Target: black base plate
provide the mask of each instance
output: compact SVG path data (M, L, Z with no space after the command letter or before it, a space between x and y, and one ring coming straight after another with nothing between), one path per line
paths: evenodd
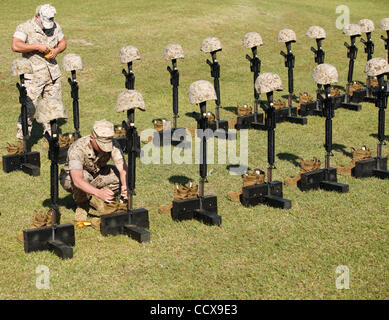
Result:
M69 149L69 146L65 146L67 147L61 147L59 148L58 159L58 163L60 164L64 164L66 162L68 149Z
M44 227L40 228L23 230L24 242L24 251L27 253L37 251L49 250L52 251L60 257L63 258L72 258L73 254L73 250L69 247L75 245L75 239L74 224L61 224L56 226L56 227L54 232L55 236L53 240L53 227Z
M312 116L310 115L317 116L323 116L322 106L320 102L318 100L303 104L300 105L300 109L298 110L298 114L301 116Z
M276 123L285 122L295 123L297 124L306 125L307 123L307 118L303 117L299 117L297 114L297 107L291 107L290 113L290 117L289 114L289 108L287 107L285 108L275 110L275 113ZM258 130L267 130L267 127L266 127L264 122L258 122L252 122L251 124L251 128Z
M372 177L374 176L383 179L388 179L389 177L387 167L387 158L385 157L383 158L373 158L360 161L356 162L355 166L352 170L352 176L357 178Z
M203 199L199 198L193 198L182 200L173 200L172 204L173 204L171 211L171 216L173 220L178 221L196 219L206 224L220 226L221 224L221 216L217 215L217 197L215 196L208 195L203 197ZM202 200L202 207L200 210L201 204Z
M119 144L119 145L121 149L124 153L128 153L127 147L127 143L126 138L124 135L123 137L113 138L113 142ZM137 147L138 151L136 155L138 157L142 157L140 156L144 153L143 152L141 149L140 137L138 137L136 149Z
M367 88L363 88L359 90L353 92L353 94L350 98L350 102L354 103L358 103L363 102L368 93L368 89Z
M337 183L337 172L336 168L330 168L328 169L323 169L302 174L301 173L301 178L297 183L298 188L302 191L314 190L319 188L328 191L334 191L342 193L347 193L349 190L349 186L345 184Z
M6 155L2 156L3 167L3 171L7 173L18 170L21 170L26 173L33 176L40 176L40 152L28 152L26 153L20 154Z
M262 123L263 121L263 113L257 113L257 121L255 121L255 115L253 112L252 114L244 116L238 116L237 118L237 122L235 126L235 129L239 130L244 129L250 129L251 127L251 123L254 122L258 122Z
M256 185L251 186L242 188L242 193L240 197L240 201L243 206L248 207L255 206L259 204L265 204L269 206L284 209L291 209L291 200L286 199L282 198L283 194L282 187L282 182L278 181L271 181L273 182Z
M190 148L191 146L191 141L186 140L186 129L184 128L178 128L174 129L168 130L155 131L154 133L153 140L153 144L158 147L158 146L171 145L175 146L179 146L184 149Z
M134 210L117 212L101 216L100 225L100 231L103 236L125 234L140 242L146 242L150 240L150 236L145 234L150 232L143 230L149 228L149 219L148 210L143 208L139 208Z

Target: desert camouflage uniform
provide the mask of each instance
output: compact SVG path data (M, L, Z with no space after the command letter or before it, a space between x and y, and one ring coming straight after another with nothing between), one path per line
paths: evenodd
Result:
M28 98L27 106L29 134L31 131L33 118L35 111L35 107L41 94L44 97L50 97L62 100L62 93L60 77L61 73L58 65L56 59L46 60L43 53L32 51L34 52L23 53L22 56L31 62L33 70L33 74L25 74L25 84ZM53 33L48 36L37 23L35 17L18 26L13 36L29 44L43 44L52 49L56 48L58 44L64 37L61 27L55 22ZM19 116L17 128L17 138L22 139L21 117ZM50 128L49 124L43 124L45 130L50 132Z
M68 192L72 193L74 199L77 204L81 204L86 202L90 199L90 195L75 187L70 176L70 170L83 170L83 176L85 180L93 186L99 189L109 189L115 192L119 190L120 183L119 174L116 167L107 164L111 157L114 163L124 158L120 147L114 143L112 152L105 152L100 154L96 154L91 145L90 141L90 136L86 136L79 139L69 147L66 163L60 174L60 182L63 188Z

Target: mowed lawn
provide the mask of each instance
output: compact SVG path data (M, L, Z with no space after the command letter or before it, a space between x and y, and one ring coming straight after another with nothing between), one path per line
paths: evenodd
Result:
M292 200L292 210L282 210L260 205L249 209L227 199L227 192L239 190L242 182L240 176L230 175L226 166L237 163L209 164L211 174L205 187L206 193L218 195L218 211L223 220L221 227L209 227L194 220L176 223L169 216L158 214L158 207L169 203L173 198L173 182L178 175L199 181L198 164L144 164L138 160L135 206L149 209L151 243L140 244L124 236L104 237L93 228L77 229L73 260L62 260L48 252L26 253L16 239L17 232L29 227L34 210L47 211L50 203L50 166L39 125L35 125L32 150L40 152L42 165L40 177L30 177L20 172L0 173L0 299L388 299L389 261L389 182L372 178L358 180L348 176L339 176L340 182L349 184L350 192L343 194L321 191L300 192L296 187L284 186L284 197ZM147 111L136 113L136 124L140 132L151 127L153 118L172 118L171 85L166 67L171 63L163 59L163 50L168 43L179 43L184 49L186 59L177 61L180 74L179 99L179 126L190 128L196 127L190 112L199 111L198 106L189 104L187 94L190 83L199 80L212 80L209 67L204 61L211 56L200 51L201 40L208 37L218 37L224 48L217 56L221 67L221 118L227 120L235 119L232 106L247 103L252 105L253 93L252 74L244 55L252 53L242 46L242 37L252 30L261 34L264 44L258 51L262 64L262 72L277 72L284 83L284 92L275 94L277 99L287 94L287 70L279 53L286 46L276 41L279 30L289 27L297 33L297 42L291 47L296 57L295 74L295 94L306 91L313 95L316 87L310 74L315 66L311 48L316 42L304 35L311 25L321 25L328 34L323 43L327 61L339 70L339 86L346 86L348 61L343 43L351 40L336 28L337 5L348 5L351 24L367 17L375 22L376 30L372 35L375 46L374 57L387 57L378 22L389 15L389 4L387 0L301 1L218 0L198 1L147 0L131 1L110 0L62 1L52 0L51 4L57 8L56 20L62 27L69 46L58 58L59 65L67 52L81 55L85 68L77 73L80 89L80 122L82 135L88 135L95 120L106 119L118 125L126 116L115 112L116 97L124 88L124 78L118 58L120 48L127 45L137 46L143 59L134 62L135 88L144 95ZM6 154L6 142L15 143L16 122L20 109L15 83L19 80L10 76L10 62L19 55L10 50L11 39L17 25L32 17L39 1L3 0L0 16L0 152ZM273 179L281 181L299 173L298 158L310 159L316 155L324 164L324 118L309 117L307 126L283 123L276 126L276 168ZM361 112L337 109L333 124L334 155L331 159L333 167L345 165L351 161L350 148L365 145L376 155L377 109L372 104L364 103ZM248 163L250 168L267 169L266 132L249 130ZM63 133L73 132L70 87L67 82L68 72L62 72L63 100L71 117L60 126ZM60 187L60 209L63 223L73 222L75 208L71 197ZM362 44L357 40L359 50L353 78L365 82L367 75L363 72L366 59ZM42 265L50 269L50 290L38 289L36 268ZM338 265L349 268L349 289L338 290L336 284ZM207 108L214 112L214 102L209 102ZM384 154L389 154L389 148L384 146Z

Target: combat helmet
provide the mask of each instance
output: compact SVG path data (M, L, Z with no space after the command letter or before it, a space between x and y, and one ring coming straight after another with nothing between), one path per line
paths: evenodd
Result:
M139 50L135 47L130 45L122 48L121 49L119 53L119 57L120 63L125 64L131 62L135 60L140 60L141 58Z
M117 98L116 108L116 112L120 112L125 111L132 109L139 109L143 111L145 111L146 110L144 100L142 94L135 90L130 90L126 89L119 94Z
M389 31L389 18L384 18L380 21L379 26L380 28L385 31Z
M184 52L182 47L178 44L170 44L165 47L163 57L167 60L180 59L178 58L183 59L184 57Z
M378 76L382 74L389 73L389 65L385 58L376 57L378 58L373 58L368 61L365 66L364 72L367 73L368 76L373 77Z
M260 74L257 78L255 82L255 88L258 93L261 94L273 91L281 91L283 90L282 86L282 82L278 74L270 72Z
M348 36L361 36L362 30L361 32L361 27L357 24L349 24L345 26L343 30L343 33Z
M283 43L290 42L296 42L296 35L294 31L290 29L282 29L278 34L277 40L279 41L277 42L285 42Z
M23 74L29 74L33 73L33 70L31 62L27 58L23 58L19 57L19 58L14 59L11 64L11 75L14 76L19 76Z
M216 51L218 51L222 50L222 46L220 41L218 38L214 37L211 37L204 39L202 42L200 50L206 53L210 53Z
M36 111L36 121L43 124L45 123L49 123L50 121L63 118L63 119L67 119L68 115L65 108L63 103L62 100L58 99L50 98L42 98L38 103Z
M210 100L215 100L217 99L215 90L213 86L209 81L203 80L198 80L200 81L193 82L190 86L188 91L188 95L189 103L193 104L197 104Z
M242 41L243 46L248 49L250 49L257 46L262 46L263 44L263 42L261 36L256 32L249 32L248 34L247 32Z
M325 85L334 83L338 82L338 74L337 70L333 65L327 64L321 64L317 66L313 70L312 74L314 81L318 84Z
M75 70L82 70L83 68L83 66L81 58L79 55L71 53L65 55L62 61L62 67L64 70L69 72Z
M368 19L362 19L359 21L359 25L361 29L361 32L365 33L369 33L374 31L375 29L374 22L372 20Z
M313 39L325 39L326 37L326 33L324 29L322 27L318 26L311 26L308 30L306 34L309 37Z

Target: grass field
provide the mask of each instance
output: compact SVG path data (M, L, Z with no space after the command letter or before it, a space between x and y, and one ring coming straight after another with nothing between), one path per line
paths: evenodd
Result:
M35 129L32 150L41 152L41 176L32 178L20 172L0 173L0 299L389 299L389 263L389 182L371 178L359 180L346 176L339 176L340 182L349 184L350 192L345 194L317 191L302 193L297 188L284 186L284 197L292 200L292 209L287 211L261 206L248 209L227 199L227 192L241 188L241 177L228 173L227 164L210 164L211 174L205 193L218 195L219 212L223 220L222 227L210 227L195 221L173 222L170 216L158 214L158 207L173 200L173 176L184 176L198 180L198 165L145 165L138 161L135 206L147 208L150 213L151 243L140 244L124 236L104 237L93 228L77 229L73 260L62 260L48 252L24 254L23 248L16 240L17 233L28 227L34 210L47 211L49 204L49 162L41 133ZM327 63L335 65L339 73L339 86L346 84L348 61L343 43L351 40L336 28L337 6L346 4L350 10L350 23L356 23L364 17L373 20L377 29L372 35L375 47L374 57L387 57L378 22L389 14L389 3L385 0L302 1L226 0L191 1L155 0L123 1L116 0L52 1L57 10L56 20L62 27L68 43L67 50L57 58L60 64L65 53L76 53L82 56L85 69L77 73L80 89L80 112L81 134L88 134L95 120L106 119L118 124L126 117L115 112L116 97L124 88L124 79L117 56L121 47L134 44L140 51L142 60L134 62L135 88L144 95L147 111L136 115L138 131L152 127L152 119L172 116L170 83L165 61L162 56L164 47L170 43L180 43L185 52L185 59L178 61L180 76L179 98L180 110L179 126L193 128L196 122L186 114L199 109L188 103L187 92L190 83L200 79L212 81L206 59L210 57L199 50L203 38L214 36L221 40L224 49L218 55L221 71L221 102L223 107L252 102L252 76L245 55L252 53L241 45L241 41L246 32L255 31L261 34L264 44L259 50L263 72L277 72L283 80L285 90L275 98L287 94L287 70L279 53L285 46L277 42L278 30L291 27L297 34L297 43L292 46L296 57L295 74L295 94L306 91L313 94L316 86L311 76L315 63L310 48L316 42L304 35L311 25L320 25L327 31L327 38L323 43ZM9 74L10 62L19 55L10 50L11 39L17 25L32 17L39 1L3 0L0 15L0 154L6 154L5 142L15 143L16 122L20 109L15 81ZM300 169L296 159L318 157L324 164L324 118L310 117L306 126L283 123L276 128L276 167L273 179L282 181L289 176L296 175ZM335 147L332 166L346 165L351 161L350 147L368 146L375 156L378 110L371 104L363 103L362 111L356 112L338 109L335 116L333 136ZM266 132L249 131L248 165L266 169ZM74 205L71 197L60 187L60 209L63 223L73 222ZM50 290L36 289L36 267L46 265L50 271ZM338 290L335 285L339 265L346 265L350 271L350 290ZM358 39L359 52L353 77L364 82L366 78L363 69L367 58ZM62 72L63 100L71 114L70 88L67 82L68 73ZM236 116L225 107L221 112L221 119L232 120ZM72 132L73 125L71 118L61 126L62 132ZM214 103L209 103L208 108L214 112ZM389 147L384 147L384 154L389 154Z

